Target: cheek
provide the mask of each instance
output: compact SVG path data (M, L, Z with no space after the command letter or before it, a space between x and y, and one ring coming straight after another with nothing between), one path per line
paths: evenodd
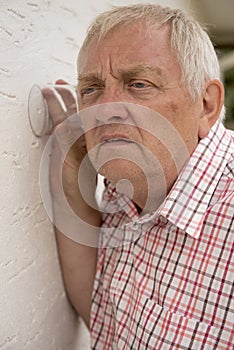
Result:
M179 95L177 101L175 102L175 97L170 99L166 103L165 101L163 107L160 111L162 116L170 122L171 124L177 131L184 140L186 142L191 139L196 139L198 132L198 122L197 111L191 100L188 98L180 98ZM170 101L173 99L174 101Z
M181 111L181 107L179 107L179 105L173 102L169 104L169 108L172 114L177 115L178 115L178 112Z
M189 153L191 154L198 142L198 118L196 113L198 112L192 108L183 108L183 110L179 109L175 104L173 104L172 109L172 119L170 120L172 124L175 128L177 132L180 136L185 144Z
M187 115L187 109L185 105L184 106L184 101L181 101L181 103L170 102L166 103L166 109L165 107L164 117L176 128L177 128L184 124L183 123L184 121L186 122L187 117L184 116Z
M91 130L85 133L85 141L86 143L87 151L91 151L95 144L94 139L95 141L95 137L94 132L95 131Z

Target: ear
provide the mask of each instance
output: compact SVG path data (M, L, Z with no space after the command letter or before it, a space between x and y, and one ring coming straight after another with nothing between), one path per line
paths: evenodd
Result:
M199 123L199 138L203 138L207 136L211 128L215 123L218 119L224 102L224 89L223 85L221 81L217 79L213 79L206 82L203 92L203 108Z

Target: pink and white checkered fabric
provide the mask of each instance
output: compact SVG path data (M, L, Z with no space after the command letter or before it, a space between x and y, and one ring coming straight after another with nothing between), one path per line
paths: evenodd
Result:
M227 350L234 349L234 280L233 244L234 230L234 144L231 135L221 124L217 123L210 132L209 136L201 141L181 173L169 195L156 213L139 216L134 204L122 195L119 195L109 183L104 195L104 203L110 206L113 213L104 215L103 228L112 228L114 232L126 231L131 238L128 242L111 247L102 246L99 251L98 263L93 295L91 315L91 337L92 349L135 349L156 349L160 350L175 349L210 349Z

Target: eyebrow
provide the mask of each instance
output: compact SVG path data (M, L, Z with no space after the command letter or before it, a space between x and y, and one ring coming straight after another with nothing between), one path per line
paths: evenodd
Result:
M135 75L136 74L148 72L150 73L154 73L160 76L162 75L162 71L161 68L143 64L139 63L141 64L133 65L135 66L130 66L126 68L118 70L123 75L127 74L131 75Z
M78 80L81 81L88 81L97 80L101 80L101 79L100 75L96 72L84 72L86 73L82 73L78 74Z
M124 77L126 79L131 78L135 75L141 74L144 73L148 73L156 75L158 77L162 77L163 73L161 68L143 64L139 63L138 65L134 64L132 67L131 65L122 69L121 68L117 70L117 74ZM94 80L98 81L102 81L102 79L100 73L90 71L92 72L87 72L78 74L78 80L81 81L94 81ZM116 77L113 73L111 74Z
M163 74L162 69L158 67L156 67L149 65L141 64L140 62L140 64L128 67L129 68L126 68L118 70L118 73L126 79L131 79L131 78L140 74L148 74L156 76L161 78Z

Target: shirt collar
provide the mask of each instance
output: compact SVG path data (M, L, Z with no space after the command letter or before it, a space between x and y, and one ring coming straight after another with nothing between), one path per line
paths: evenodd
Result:
M193 237L198 238L200 234L207 210L215 189L226 166L234 150L234 144L232 138L224 127L221 122L217 122L213 127L207 137L201 140L189 160L184 167L172 189L161 207L157 212L179 228Z
M135 205L130 198L123 194L118 192L115 187L109 180L105 179L104 182L105 186L105 190L103 196L103 200L100 208L104 213L108 213L115 214L119 211L124 211L125 213L128 217L131 222L138 220L139 216L139 214Z

